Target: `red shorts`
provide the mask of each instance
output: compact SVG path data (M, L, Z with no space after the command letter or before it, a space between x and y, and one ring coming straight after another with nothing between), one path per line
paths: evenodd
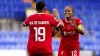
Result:
M29 56L52 56L52 53L46 53L44 54L29 54Z
M65 48L59 48L58 55L59 56L79 56L79 49L77 48L72 48L69 47Z

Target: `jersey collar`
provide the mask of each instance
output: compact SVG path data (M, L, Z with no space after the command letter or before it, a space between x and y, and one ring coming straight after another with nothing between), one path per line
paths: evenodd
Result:
M44 13L35 13L38 14L46 14Z
M67 21L65 17L65 21L68 23L72 22L71 21Z

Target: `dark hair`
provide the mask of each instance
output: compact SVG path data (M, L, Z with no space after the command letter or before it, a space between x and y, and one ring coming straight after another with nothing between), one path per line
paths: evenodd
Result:
M45 7L45 3L41 1L40 1L36 3L36 10L41 10Z
M69 6L72 10L74 13L74 8L71 6Z

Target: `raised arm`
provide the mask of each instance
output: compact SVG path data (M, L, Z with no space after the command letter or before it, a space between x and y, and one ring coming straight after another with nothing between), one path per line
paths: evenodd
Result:
M53 14L56 20L60 22L59 27L64 27L64 25L62 21L59 16L58 10L57 9L53 9Z

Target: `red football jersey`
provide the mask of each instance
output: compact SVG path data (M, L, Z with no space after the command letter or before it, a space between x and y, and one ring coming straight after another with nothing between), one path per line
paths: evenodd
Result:
M62 47L78 47L79 49L79 34L77 30L76 30L74 26L73 26L69 23L68 22L66 19L61 20L63 21L64 25L63 29L62 27L61 30L62 37L60 45ZM75 21L77 26L80 24L82 24L81 20L78 18L76 18Z
M55 25L53 26L58 26L59 24L60 23L56 21L52 15L50 15L42 13L38 13L33 15L32 15L27 18L24 22L25 25L29 25L30 34L29 35L28 43L27 48L29 53L31 54L35 54L48 53L52 53L52 26Z

